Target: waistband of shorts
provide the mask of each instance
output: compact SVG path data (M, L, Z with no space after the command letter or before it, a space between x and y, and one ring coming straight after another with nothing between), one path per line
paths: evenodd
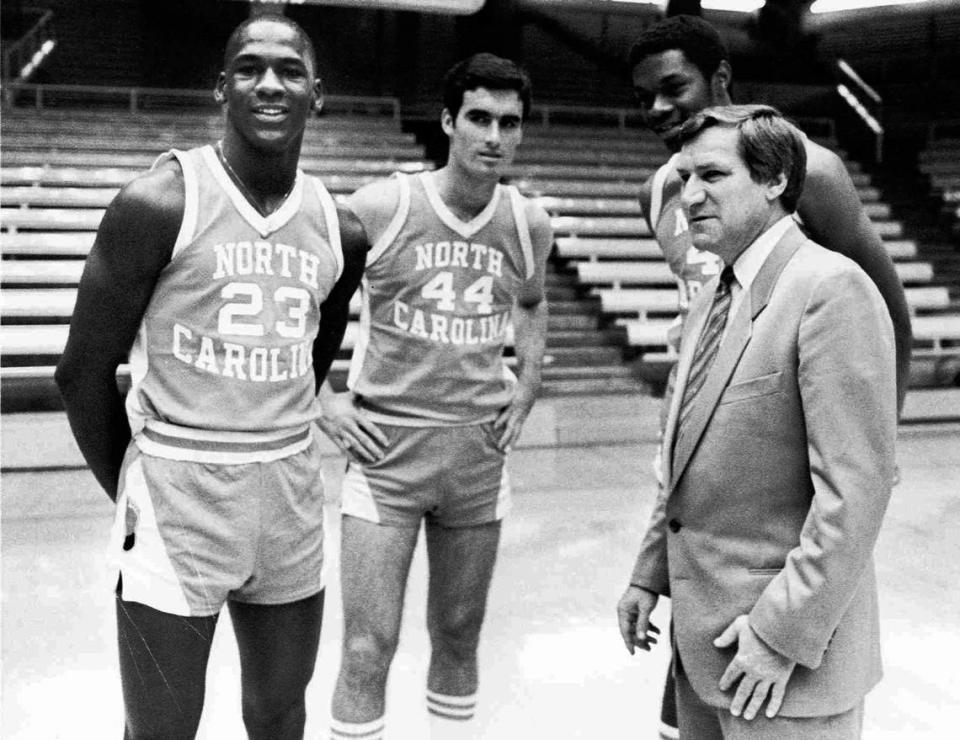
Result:
M496 420L498 413L494 411L488 412L475 417L456 419L448 419L418 416L403 416L380 410L365 399L361 398L359 404L367 418L377 423L393 426L406 427L466 427L491 423Z
M144 427L136 436L134 441L143 453L154 456L173 460L217 464L236 464L268 462L285 458L307 449L312 441L312 425L308 424L293 428L272 431L244 432L209 430L185 427L155 420L148 419Z

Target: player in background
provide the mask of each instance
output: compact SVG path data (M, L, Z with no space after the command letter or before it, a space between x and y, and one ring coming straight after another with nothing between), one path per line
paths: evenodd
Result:
M347 322L349 298L360 281L367 245L361 224L346 210L339 211L323 185L297 167L306 121L322 100L313 45L300 27L282 15L265 14L240 23L228 41L214 96L225 110L225 131L217 145L167 153L151 170L124 187L108 208L82 275L68 342L56 375L76 441L99 483L117 505L110 552L117 569L116 604L121 680L125 707L125 738L194 738L204 704L205 674L214 630L223 604L228 604L240 653L243 719L250 739L303 738L305 715L304 692L314 670L323 611L323 499L318 442L311 427L320 413L315 394L339 346ZM116 371L129 355L132 386L124 402L117 388Z
M695 16L677 15L650 26L637 38L630 53L633 87L646 126L662 139L670 151L676 153L679 128L686 120L706 107L731 104L729 89L733 77L728 52L718 33L709 23ZM890 257L864 209L844 163L835 153L807 138L807 178L798 208L802 228L813 240L856 261L880 289L894 324L897 339L898 403L901 408L907 387L912 339L909 314L902 284ZM679 200L680 181L670 158L641 188L640 201L647 220L672 270L677 275L681 298L681 317L685 312L690 297L711 276L719 273L717 258L692 247Z
M384 737L386 682L399 637L405 587L421 523L425 524L429 574L427 621L432 646L425 697L433 738L473 737L478 678L477 649L504 516L511 502L505 462L538 393L547 322L543 271L553 239L547 213L499 180L513 158L530 104L529 79L512 61L480 53L455 65L446 75L441 125L449 140L448 164L436 171L395 176L360 189L350 200L372 243L362 284L361 336L355 348L346 393L335 395L327 385L322 392L323 427L350 457L343 485L341 581L344 613L343 658L332 702L332 739ZM503 352L512 322L517 365L516 380L504 365Z
M679 342L680 327L691 297L723 267L718 257L693 247L680 201L681 181L674 168L680 128L685 121L709 106L731 104L732 71L728 52L718 32L707 22L695 16L675 15L652 25L635 40L629 57L633 86L645 125L660 137L674 155L641 186L640 202L646 219L678 282L680 299L678 324L671 329L671 341ZM808 138L806 142L807 170L804 189L796 211L803 229L814 241L855 261L877 285L893 320L896 341L898 406L901 410L908 385L912 337L908 307L900 279L875 227L869 220L843 161L833 152ZM676 737L672 679L668 673L662 716L662 736ZM673 378L671 373L663 409L668 407Z

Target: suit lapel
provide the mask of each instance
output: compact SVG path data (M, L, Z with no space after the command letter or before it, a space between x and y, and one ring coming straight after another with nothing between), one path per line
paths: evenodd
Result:
M730 318L727 330L712 367L695 400L681 434L673 443L673 436L676 432L678 398L682 397L695 341L689 342L679 361L686 364L678 369L678 380L668 424L670 434L667 440L672 446L672 459L668 459L671 487L679 480L697 445L751 337L753 323L769 302L774 287L787 262L806 239L796 226L790 228L773 249L761 268L735 314ZM705 315L696 327L691 325L692 337L699 337Z

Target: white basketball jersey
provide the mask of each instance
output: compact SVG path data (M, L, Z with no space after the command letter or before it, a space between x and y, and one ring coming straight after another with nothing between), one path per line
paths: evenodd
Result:
M469 222L462 222L443 202L430 172L410 176L398 174L399 205L391 224L371 250L362 284L362 306L359 337L352 359L348 384L374 418L389 423L417 425L469 424L492 420L511 398L513 377L504 364L503 351L513 307L522 284L533 276L535 268L524 199L514 187L498 185L485 209Z
M132 386L126 402L133 437L145 452L171 458L223 462L276 459L303 449L309 443L311 422L318 416L311 349L319 327L320 307L344 269L335 203L320 182L298 171L292 191L277 210L264 217L242 196L210 146L188 151L173 151L160 158L176 157L184 174L185 204L183 220L170 263L162 270L130 354Z

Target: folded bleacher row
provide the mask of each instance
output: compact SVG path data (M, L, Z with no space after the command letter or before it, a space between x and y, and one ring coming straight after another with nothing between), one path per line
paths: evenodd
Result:
M662 144L631 129L529 126L509 177L526 193L537 198L552 216L557 248L548 278L551 317L544 377L548 393L637 390L637 378L661 380L674 358L666 347L666 331L678 308L675 283L639 212L636 187L664 160ZM206 114L29 113L13 110L4 116L0 200L3 256L0 339L5 406L10 397L54 396L52 370L63 348L82 266L105 208L120 187L171 146L189 147L214 140L220 131L219 117ZM868 178L851 164L852 175L904 282L914 318L918 355L914 375L915 387L952 383L960 369L960 310L930 263L922 260L916 243L906 237ZM416 171L433 167L411 134L403 133L395 119L328 117L311 122L305 137L301 165L306 172L319 175L334 195L342 196L369 181L399 169ZM334 370L340 380L357 332L352 322Z

